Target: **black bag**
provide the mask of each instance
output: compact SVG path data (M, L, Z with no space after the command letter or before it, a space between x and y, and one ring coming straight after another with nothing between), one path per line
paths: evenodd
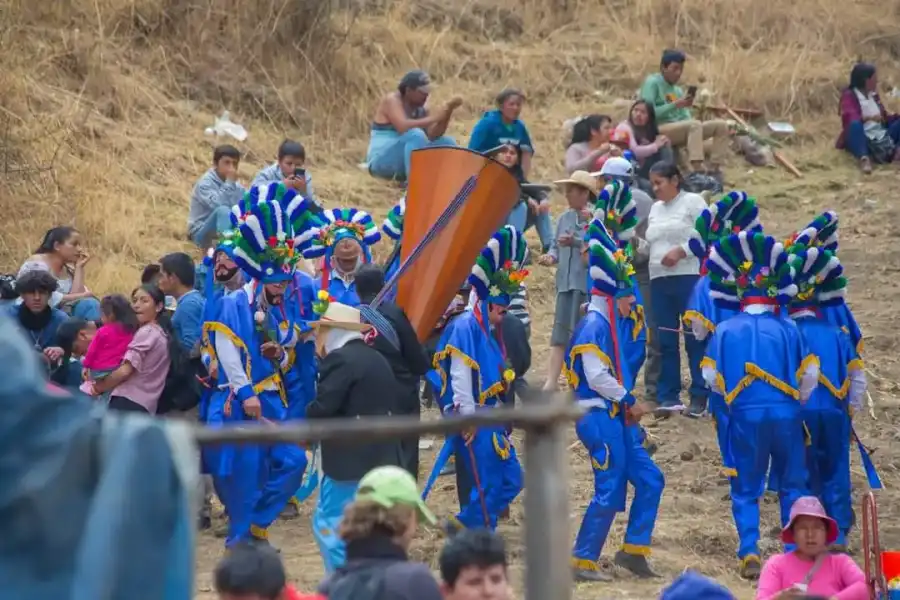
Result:
M386 568L384 564L376 566L371 566L350 570L338 569L327 595L328 600L388 600L385 574Z
M156 414L162 414L173 411L189 411L198 405L204 388L200 380L208 376L206 369L199 357L193 357L178 344L172 344L170 348L170 366L163 391L160 397Z

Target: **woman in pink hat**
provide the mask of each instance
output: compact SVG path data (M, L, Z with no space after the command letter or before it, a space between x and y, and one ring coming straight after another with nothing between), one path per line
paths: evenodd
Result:
M830 553L828 548L838 538L838 527L836 522L828 516L819 500L812 496L805 496L796 500L792 506L789 521L781 535L784 545L796 547L793 551L773 556L767 560L762 570L757 591L757 600L785 600L802 597L808 594L825 597L831 600L869 600L870 594L865 575L858 565L846 554Z

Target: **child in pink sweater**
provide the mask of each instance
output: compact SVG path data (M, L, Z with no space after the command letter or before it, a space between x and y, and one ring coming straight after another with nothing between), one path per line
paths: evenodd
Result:
M103 297L100 304L102 325L97 331L82 361L84 382L80 385L80 391L95 397L94 383L106 376L119 367L138 326L137 318L128 300L122 294Z
M791 508L790 521L782 532L782 541L787 545L796 545L795 551L773 556L767 560L762 570L757 591L757 600L780 600L809 594L836 600L869 600L870 594L865 575L858 565L847 555L830 553L829 548L839 536L836 522L828 516L817 497L808 496L797 499Z

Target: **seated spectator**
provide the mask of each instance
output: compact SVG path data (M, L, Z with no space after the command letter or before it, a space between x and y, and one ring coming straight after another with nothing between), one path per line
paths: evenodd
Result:
M340 536L346 544L347 560L344 566L322 583L318 593L330 598L366 598L366 589L378 589L383 591L378 597L396 600L442 600L441 591L428 566L422 563L410 562L407 553L420 523L435 525L438 521L421 499L415 480L411 474L398 466L384 466L373 469L361 479L353 502L346 508L340 526Z
M78 317L69 317L59 327L57 331L57 342L63 353L58 366L51 375L51 381L72 392L77 391L82 383L82 359L86 354L95 335L98 330L97 324L92 321L87 321Z
M735 600L735 596L722 585L693 571L686 571L661 592L658 600ZM791 600L799 600L799 598L791 597Z
M607 115L593 114L579 119L573 123L571 138L565 154L565 164L566 172L570 175L576 171L598 171L606 159L611 156L621 156L621 150L616 146L610 143L610 136L612 131L611 120Z
M57 280L49 272L42 270L25 271L16 281L16 289L22 301L18 304L5 306L6 313L18 326L37 352L41 353L49 372L53 368L57 366L64 353L59 346L57 335L58 327L69 318L64 312L50 306L51 295L57 290Z
M687 56L679 50L666 49L661 56L660 72L651 74L645 80L640 93L641 98L654 108L659 131L676 147L686 146L692 172L704 172L705 152L704 141L711 140L709 164L705 171L721 183L721 168L729 142L729 131L727 122L723 120L698 121L693 118L690 109L694 101L694 95L687 95L677 84L682 75Z
M481 153L486 153L490 150L503 145L511 145L519 149L520 157L516 170L520 181L526 181L529 173L534 150L528 130L524 123L520 118L522 108L526 100L525 96L519 89L507 88L500 92L495 99L497 109L485 112L481 119L474 126L469 143L469 148Z
M439 559L443 596L445 600L512 600L513 596L507 573L508 564L504 539L499 535L486 529L463 530L447 541L441 552Z
M47 231L41 244L32 256L24 262L19 271L19 276L34 269L48 272L57 279L57 288L51 298L50 305L72 315L89 320L100 320L99 302L85 285L85 268L91 257L82 247L81 235L75 228L67 226L58 226Z
M163 293L174 298L176 305L171 321L172 327L177 340L186 353L199 355L199 343L201 338L205 300L204 296L195 289L195 265L190 256L184 253L179 252L166 255L160 259L160 275L157 286Z
M856 63L851 72L849 85L841 94L839 108L842 124L842 130L836 144L837 149L845 149L858 159L860 168L865 174L872 173L872 162L879 163L900 162L900 115L888 113L881 101L877 91L877 76L875 66L865 63Z
M441 108L433 111L427 104L431 82L429 75L422 70L414 70L405 74L399 83L398 90L387 94L380 101L374 115L366 161L371 174L378 177L405 181L408 177L410 166L410 156L413 150L430 146L456 146L455 139L445 135L452 113L463 103L460 97L454 97Z
M550 203L549 196L545 193L528 193L521 190L519 200L507 217L506 224L511 225L521 232L526 232L530 227L529 223L536 226L543 248L548 249L552 241L552 222L550 214ZM486 156L495 160L504 166L510 171L520 184L525 183L521 176L519 168L521 153L519 148L511 144L505 144L484 152Z
M616 133L626 133L630 151L639 166L635 177L644 180L649 180L649 170L655 162L666 161L672 162L674 158L669 140L666 136L659 133L654 106L645 100L638 100L631 107L628 118L616 127Z
M231 229L230 215L232 207L240 201L245 191L237 181L238 171L241 155L238 149L230 145L222 145L215 148L213 155L213 165L198 181L193 188L187 225L189 237L201 249L207 249L218 232L223 232Z
M80 388L85 393L93 396L95 382L107 376L120 366L138 327L137 318L128 300L122 295L110 295L101 300L102 325L96 333L82 361L85 370L84 381Z
M312 200L318 208L319 204L314 191L311 174L305 167L306 155L305 148L301 143L291 140L284 140L278 148L277 161L259 171L252 181L251 185L255 186L267 183L282 182L287 187L294 190L303 196Z
M140 325L127 349L121 365L111 373L94 384L93 390L96 395L110 393L109 409L156 414L159 400L164 388L170 365L170 355L169 344L174 336L167 315L163 314L165 296L156 286L141 286L132 293L132 306Z
M291 586L287 584L285 571L277 550L268 545L245 543L233 547L216 566L213 577L215 590L220 600L300 600L321 598L318 596L302 596Z
M870 594L865 574L848 555L841 553L830 553L829 548L838 539L838 524L827 515L820 501L814 496L797 498L791 508L789 522L780 535L785 546L795 546L795 550L770 557L763 566L756 595L757 600L779 600L796 597L808 593L839 600L869 600Z

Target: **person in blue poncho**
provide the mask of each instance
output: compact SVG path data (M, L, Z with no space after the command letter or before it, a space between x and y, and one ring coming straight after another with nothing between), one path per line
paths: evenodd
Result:
M522 91L512 88L506 88L499 93L495 100L497 109L485 112L481 119L474 126L469 143L469 149L482 153L486 153L490 150L505 145L511 145L519 149L521 155L519 164L514 168L520 180L526 180L530 171L531 161L534 154L534 147L527 128L520 118L522 108L525 102L525 96Z
M359 265L372 261L370 246L381 239L381 233L370 215L364 211L352 208L327 209L318 215L303 216L294 226L303 249L303 254L306 258L313 259L323 258L321 278L317 283L317 290L326 290L333 302L355 307L361 303L355 289L354 274Z
M706 260L712 246L717 240L742 231L755 232L763 230L758 218L758 209L755 199L740 191L732 191L703 211L695 223L695 229L688 243L690 250L701 262L700 277L688 301L683 322L697 340L704 341L715 331L716 325L739 312L740 306L738 302L731 302L726 298L720 298L716 304L710 295L711 280L707 273ZM734 468L727 446L728 419L730 411L721 394L711 390L706 409L712 414L723 465L724 474L729 477L734 476ZM695 416L702 414L702 407L690 407L688 414Z
M572 562L576 581L607 581L611 578L600 571L598 561L616 515L625 510L628 483L635 487L635 496L630 509L623 545L615 556L615 563L641 577L656 577L647 562L652 535L665 482L663 475L644 448L637 422L654 407L649 403L636 401L629 387L635 379L624 356L617 315L617 297L632 295L634 285L629 274L630 265L601 220L606 214L592 220L589 229L589 269L592 286L587 314L578 324L566 353L565 370L577 402L590 411L576 423L576 433L589 454L594 476L594 495L586 511L573 548Z
M820 367L819 384L803 408L804 421L810 436L810 444L807 449L810 491L820 498L829 516L837 522L839 533L834 546L846 550L847 536L853 522L850 467L850 444L853 436L852 413L859 409L866 389L866 379L862 364L850 337L838 327L826 321L821 314L820 304L843 295L846 285L841 263L831 251L811 247L792 249L792 265L798 275L799 292L792 302L789 311L811 353L817 357ZM871 462L862 460L869 472ZM879 482L871 487L881 487Z
M732 510L739 538L740 575L747 579L758 579L761 569L759 545L760 504L770 463L772 474L779 482L782 524L786 525L793 501L806 494L805 434L800 405L808 399L816 386L819 374L818 360L808 348L796 325L778 314L798 292L795 275L783 245L769 236L744 231L716 241L706 263L711 280L713 301L739 302L741 312L717 325L707 344L706 355L701 364L704 379L712 390L722 395L731 412L726 441L736 474L730 479Z
M251 281L245 286L218 299L215 318L204 323L204 341L215 375L215 391L209 401L207 421L210 426L238 423L246 420L283 421L288 416L283 373L290 366L291 348L298 338L297 325L281 312L288 283L292 279L294 263L299 259L290 222L291 213L283 210L279 198L271 200L256 199L250 210L242 213L233 241L233 261ZM279 444L272 446L226 446L222 448L212 474L217 493L225 506L229 521L227 548L241 541L267 540L268 528L300 485L307 462L304 451L295 445ZM294 194L279 185L278 194Z
M525 241L513 226L505 226L493 235L477 259L468 278L478 298L473 308L461 314L450 323L439 341L433 360L435 370L429 373L429 381L436 382L438 403L444 413L470 414L478 410L492 409L503 405L509 387L516 377L508 361L499 327L511 299L528 273L522 267L526 252ZM475 484L460 512L445 523L448 533L453 534L463 528L487 527L495 530L498 518L522 490L522 470L508 431L503 427L484 427L455 437L457 461L463 461Z

